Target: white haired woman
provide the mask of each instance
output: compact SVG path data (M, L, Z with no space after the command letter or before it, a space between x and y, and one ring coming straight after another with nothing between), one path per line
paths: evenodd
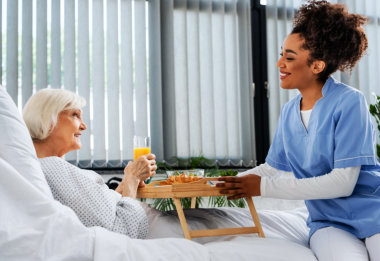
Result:
M81 148L80 134L87 128L82 119L82 109L86 103L84 99L72 92L61 89L43 89L30 98L24 108L23 116L30 133L45 176L56 200L72 208L85 226L100 226L116 232L122 233L134 238L145 238L148 233L148 219L145 211L141 204L135 199L138 186L144 186L144 180L154 175L157 168L154 155L150 154L139 158L128 164L124 170L124 176L122 181L115 191L109 189L100 175L93 171L80 169L61 158L67 153Z

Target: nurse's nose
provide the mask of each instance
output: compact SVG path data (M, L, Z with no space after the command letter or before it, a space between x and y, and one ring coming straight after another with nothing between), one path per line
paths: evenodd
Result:
M277 67L282 68L285 66L284 62L284 58L282 55L278 60L276 65Z

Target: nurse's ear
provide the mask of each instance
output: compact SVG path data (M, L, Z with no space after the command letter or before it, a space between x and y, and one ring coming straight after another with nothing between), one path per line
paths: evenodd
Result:
M320 73L325 69L326 65L327 64L323 61L321 60L318 60L314 61L311 65L312 72L315 74L319 74Z

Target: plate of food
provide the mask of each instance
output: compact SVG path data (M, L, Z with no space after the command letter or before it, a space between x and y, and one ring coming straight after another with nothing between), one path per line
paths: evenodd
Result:
M166 173L168 177L173 176L178 176L182 174L184 174L188 176L197 176L204 177L204 169L191 169L187 170L167 170Z

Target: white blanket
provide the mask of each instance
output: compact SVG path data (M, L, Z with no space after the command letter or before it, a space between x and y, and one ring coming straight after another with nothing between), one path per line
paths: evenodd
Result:
M305 223L308 215L306 207L296 209L284 211L268 210L258 211L260 222L263 228L266 237L287 240L308 247L308 234L309 230ZM219 228L240 227L248 227L254 225L250 212L248 208L226 208L206 209L184 209L185 216L190 230L195 230ZM163 213L154 209L147 209L148 213L150 227L149 238L156 238L171 237L184 238L183 234L176 212L172 211ZM209 242L234 240L237 236L226 236L222 237L217 237L195 238L194 241L204 244ZM244 235L245 238L256 238L257 234Z
M162 260L210 260L209 250L201 245L185 239L135 240L123 235L108 231L99 227L87 228L81 224L73 211L46 196L22 176L9 164L0 157L0 204L1 208L0 217L0 260L4 261L65 260L75 261L96 260L102 261L109 260L121 261Z
M306 261L315 259L311 251L300 244L283 239L267 238L263 239L252 236L231 237L228 241L210 242L203 245L184 239L175 238L144 240L131 239L123 235L114 233L98 227L92 228L87 228L82 225L72 210L46 196L22 176L9 164L0 157L0 202L1 206L0 219L0 260L15 260L19 261L26 260L30 261L37 260L116 260L120 261L163 260L257 260L299 260ZM284 219L267 222L265 218L272 219L276 212L269 212L272 214L260 213L266 235L276 234L275 230L282 226ZM291 213L281 212L285 215L294 215ZM290 225L286 229L292 230ZM303 219L300 215L299 220Z

